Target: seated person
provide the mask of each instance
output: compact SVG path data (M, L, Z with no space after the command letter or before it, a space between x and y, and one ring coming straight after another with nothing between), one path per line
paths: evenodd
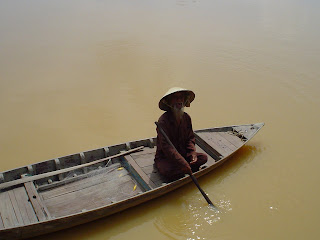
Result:
M199 170L200 166L207 162L207 155L195 152L195 139L190 116L183 111L185 106L189 107L191 102L195 99L195 95L192 91L180 88L171 88L162 98L159 103L159 109L167 111L161 115L158 121L159 125L164 131L175 147L176 150L169 144L158 128L157 129L157 148L155 158L155 164L161 175L163 175L167 180L172 181L179 179L185 175Z

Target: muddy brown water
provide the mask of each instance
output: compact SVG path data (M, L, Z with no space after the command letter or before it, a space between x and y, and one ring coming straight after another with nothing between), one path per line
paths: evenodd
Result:
M198 181L221 211L217 213L210 210L196 188L191 184L163 197L121 213L81 226L36 238L41 239L147 239L151 237L155 240L174 239L317 239L320 234L318 225L319 213L319 127L320 51L319 5L318 1L277 1L257 0L205 1L201 0L155 1L0 1L0 8L0 158L0 171L99 147L155 136L155 122L162 113L157 107L158 101L169 87L178 86L191 89L196 93L196 100L185 110L192 116L194 129L259 122L265 122L265 127L225 165Z

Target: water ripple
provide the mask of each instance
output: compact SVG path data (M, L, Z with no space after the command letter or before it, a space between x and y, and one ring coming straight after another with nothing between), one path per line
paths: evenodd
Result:
M223 220L224 215L228 212L232 210L232 205L231 200L226 198L226 196L217 196L220 200L216 201L215 204L216 208L206 205L204 205L204 201L201 195L197 195L197 197L184 197L183 202L177 202L178 206L173 203L169 206L167 206L165 211L161 214L156 217L154 224L157 229L163 234L172 239L186 239L190 240L201 239L211 239L208 235L208 228L216 227L216 225Z

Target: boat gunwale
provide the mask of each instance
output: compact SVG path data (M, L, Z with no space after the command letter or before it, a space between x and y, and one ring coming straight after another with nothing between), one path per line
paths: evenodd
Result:
M151 139L156 140L156 137L153 137L149 138L139 139L127 142L123 142L119 144L112 145L100 147L97 148L84 151L80 151L76 153L66 155L52 158L46 160L33 163L23 166L10 169L0 172L0 174L8 173L9 172L20 169L25 168L26 168L30 165L34 165L47 162L53 160L57 158L62 158L66 157L71 156L82 153L90 152L103 149L104 148L120 147L121 145L125 145L128 143L135 143L139 142L148 141ZM207 128L199 129L194 131L195 133L205 131L217 129L221 129L226 128L244 126L250 126L260 124L264 125L264 123L257 123L253 124L248 124L234 125L218 127L211 128ZM255 133L252 137L262 128L260 127ZM8 181L3 181L5 182L1 182L1 183L10 182ZM140 146L144 146L146 145L142 145Z
M177 180L138 194L111 204L105 205L88 210L84 212L80 212L63 216L25 225L12 227L8 228L0 229L0 234L13 234L18 237L19 232L23 231L27 231L35 226L41 227L44 225L54 224L61 227L54 231L50 228L40 234L44 234L65 229L60 222L69 221L68 219L76 219L87 215L91 217L82 220L75 221L74 225L68 225L67 228L79 225L96 220L100 218L109 216L135 206L163 195L191 182L191 178L187 175ZM255 124L249 124L218 127L195 130L195 133L199 132L230 127L250 126L259 124L259 126L250 137L250 138L243 142L242 146L236 149L228 155L218 160L209 166L194 173L194 177L200 177L210 172L214 169L218 167L226 161L249 141L253 138L264 125L264 123L257 123ZM157 139L155 138L147 138L129 142L130 144L140 142L142 143L151 139ZM107 146L108 148L121 146L122 145L126 145L128 142L115 145ZM85 151L88 152L101 149L100 147L96 149ZM25 237L35 236L31 234ZM148 196L146 201L143 197ZM75 154L67 155L68 157ZM25 166L16 169L27 167ZM146 146L142 144L139 146ZM9 171L15 170L13 168ZM119 205L121 208L119 211Z

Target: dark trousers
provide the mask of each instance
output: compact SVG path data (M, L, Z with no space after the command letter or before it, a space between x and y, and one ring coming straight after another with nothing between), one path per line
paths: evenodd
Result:
M181 167L176 163L174 161L170 161L170 159L158 159L155 163L158 170L161 175L165 177L168 181L173 181L178 179L184 176L185 174L181 171ZM199 170L200 166L206 163L208 158L206 154L201 153L197 153L197 160L194 164L190 164L191 160L186 158L186 160L189 164L193 172L195 172Z

